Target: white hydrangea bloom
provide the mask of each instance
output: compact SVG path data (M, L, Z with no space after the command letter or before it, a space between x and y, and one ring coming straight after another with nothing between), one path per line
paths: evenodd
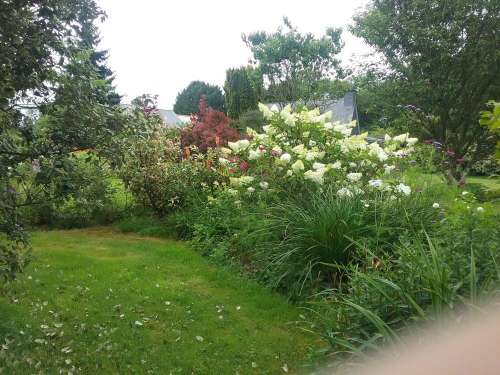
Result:
M293 165L292 163L291 169L292 169L294 173L298 174L299 173L303 170L305 169L303 162L301 160L297 160Z
M341 161L337 161L332 164L330 164L330 167L333 169L340 169L342 165Z
M348 180L352 182L356 182L360 180L362 176L362 173L348 173L346 177L347 177Z
M418 138L408 138L407 141L408 146L412 146L416 144L418 142Z
M262 114L265 119L269 119L272 118L273 114L273 112L264 104L260 103L259 102L258 107Z
M248 155L249 160L255 160L261 157L264 154L258 149L256 150L250 150L249 153L249 157Z
M315 171L311 170L306 171L304 174L304 178L312 181L320 185L322 185L324 182L324 176L325 170L324 168Z
M291 161L291 155L287 153L285 153L281 155L280 160L287 163Z
M402 143L406 142L409 136L409 133L406 133L393 137L393 141L396 141Z
M317 162L314 162L312 167L313 167L314 170L324 169L326 166L325 164Z

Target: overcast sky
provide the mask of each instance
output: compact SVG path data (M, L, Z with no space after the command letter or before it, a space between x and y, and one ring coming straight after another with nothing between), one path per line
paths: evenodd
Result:
M102 40L101 47L110 50L109 66L115 71L118 92L123 95L125 103L143 93L159 94L159 107L169 109L173 107L177 93L194 80L202 80L223 87L226 68L246 65L250 56L249 50L241 40L241 34L259 30L275 31L280 24L283 16L287 16L301 31L322 35L328 27L344 27L343 38L346 44L341 55L342 60L346 62L367 52L367 46L359 39L349 34L345 29L355 11L366 4L367 0L253 0L249 1L225 0L210 1L196 0L143 0L139 1L125 0L97 0L101 7L107 12L108 18L100 27Z

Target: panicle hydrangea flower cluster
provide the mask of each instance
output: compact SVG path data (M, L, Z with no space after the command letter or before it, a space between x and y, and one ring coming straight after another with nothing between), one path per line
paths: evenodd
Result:
M267 123L261 133L249 128L247 130L247 139L227 143L229 147L221 149L220 166L231 172L229 187L233 195L237 190L251 194L257 191L270 190L279 182L295 180L319 185L332 184L338 188L338 197L351 197L361 194L368 189L375 189L395 195L406 196L411 194L411 188L393 177L394 171L399 163L414 151L414 147L418 140L407 133L392 137L387 134L382 142L368 142L367 133L352 134L357 122L344 123L332 122L332 112L320 113L319 109L293 111L289 105L280 111L276 106L269 108L263 104L258 105ZM242 162L246 164L244 169L238 167Z

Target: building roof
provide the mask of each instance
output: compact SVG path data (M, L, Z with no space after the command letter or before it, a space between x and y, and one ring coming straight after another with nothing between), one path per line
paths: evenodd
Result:
M187 122L189 122L189 118L186 118L186 116L177 115L173 110L158 109L158 113L161 118L166 125L176 127L181 127Z

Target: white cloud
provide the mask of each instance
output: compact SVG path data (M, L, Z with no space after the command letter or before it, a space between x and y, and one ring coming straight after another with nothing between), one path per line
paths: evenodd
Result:
M160 108L172 108L177 93L193 80L202 80L223 86L226 68L245 65L250 57L249 51L241 39L241 34L259 30L274 31L281 23L282 17L286 15L301 32L312 32L317 35L323 34L328 27L344 27L349 24L356 9L366 4L367 0L342 1L338 0L311 0L307 1L283 0L242 2L226 0L213 1L191 0L171 1L149 0L134 1L128 0L98 0L98 4L108 13L108 19L100 27L102 40L101 47L110 50L109 66L115 71L117 77L115 81L119 93L125 96L124 100L128 101L143 93L159 94ZM367 45L344 30L343 37L346 45L340 57L347 62L353 54L357 56L366 53Z

